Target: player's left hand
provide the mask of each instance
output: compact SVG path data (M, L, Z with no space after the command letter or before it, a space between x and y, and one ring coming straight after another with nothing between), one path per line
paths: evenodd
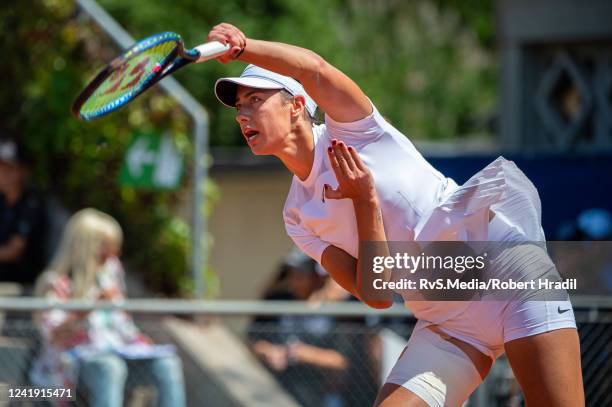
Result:
M218 41L224 44L229 44L230 48L227 52L217 58L218 61L222 63L227 63L235 59L239 55L246 45L246 36L236 27L227 23L220 23L213 28L209 33L207 37L207 41Z
M362 201L368 201L376 199L376 193L373 176L354 148L346 145L343 141L332 139L332 146L328 148L328 157L338 182L338 188L334 189L329 185L325 184L325 198L330 199L342 199L347 198L351 199L355 202Z

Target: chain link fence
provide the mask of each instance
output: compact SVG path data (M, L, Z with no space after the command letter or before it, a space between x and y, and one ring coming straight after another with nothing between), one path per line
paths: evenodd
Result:
M123 305L133 314L140 329L158 344L173 344L183 375L187 406L296 406L315 407L371 406L386 374L417 322L400 307L387 312L369 312L359 304L314 308L303 303L223 302L199 303L156 301L136 302L130 301ZM63 403L7 399L5 390L19 386L32 386L31 373L44 344L32 317L34 310L44 309L43 304L18 298L19 307L6 307L7 300L0 300L4 316L0 338L0 394L4 393L0 406L59 405ZM583 373L587 406L612 406L612 308L601 305L577 305L575 311L581 340ZM168 390L150 365L135 357L124 363L125 379L123 405L134 407L155 405ZM522 406L524 402L507 360L502 357L495 364L485 382L469 400L466 406ZM65 405L92 406L92 393L83 377L79 377L74 393L74 399ZM103 305L86 305L74 303L72 309L104 309Z
M581 345L583 377L587 404L591 406L612 406L612 310L593 308L589 310L579 310L576 315Z

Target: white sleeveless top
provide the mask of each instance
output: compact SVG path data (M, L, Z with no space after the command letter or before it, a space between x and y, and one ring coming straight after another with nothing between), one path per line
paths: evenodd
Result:
M339 123L326 116L325 124L313 127L315 150L313 166L307 179L303 181L294 176L283 211L285 226L288 234L299 248L320 263L322 254L328 245L338 246L357 259L359 245L354 207L350 199L335 200L323 199L323 185L328 184L336 188L338 183L327 157L327 149L334 137L355 148L373 175L388 241L426 241L455 240L470 241L503 240L503 236L516 235L504 233L503 227L511 228L529 241L545 241L541 223L541 205L536 188L512 161L499 157L460 187L451 179L445 177L430 165L407 138L385 120L374 107L371 115L352 123ZM417 317L438 323L462 312L463 306L455 302L410 301L405 303ZM489 236L489 208L501 215L494 224L497 228L494 235Z

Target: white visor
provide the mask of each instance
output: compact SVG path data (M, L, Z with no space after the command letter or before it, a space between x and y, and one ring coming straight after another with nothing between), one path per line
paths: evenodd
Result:
M235 107L237 87L239 85L252 88L263 89L284 89L293 96L302 95L305 99L305 107L311 117L314 117L317 106L313 99L308 95L302 85L295 79L264 69L250 63L245 69L240 77L231 77L218 79L215 84L215 95L220 102L229 107Z

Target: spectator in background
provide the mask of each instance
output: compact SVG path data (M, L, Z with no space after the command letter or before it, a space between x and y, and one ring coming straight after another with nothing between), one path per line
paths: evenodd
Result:
M364 331L354 332L354 328L338 330L338 319L326 316L299 316L286 315L278 317L260 316L255 318L250 328L249 333L253 351L272 372L283 386L304 406L331 407L371 405L376 394L377 387L368 379L356 393L353 385L361 379L367 377L371 364L366 361L368 349L360 339L365 339ZM338 286L328 284L329 278L316 262L295 247L285 260L277 277L264 294L265 300L335 301L345 300L351 297ZM348 395L349 383L354 394ZM349 353L353 358L349 359Z
M553 251L553 257L562 277L567 278L577 278L579 289L578 294L583 295L608 296L612 294L612 255L610 249L610 240L612 240L612 215L608 210L601 208L589 208L582 211L575 220L562 223L557 231L557 239L568 242L556 244L560 247Z
M36 278L44 266L45 213L42 201L28 186L29 174L28 161L22 147L14 140L0 139L0 282L16 282L23 285L26 293L30 292Z
M43 342L42 350L30 374L33 383L40 386L74 387L78 384L84 384L91 405L95 407L118 407L123 405L124 386L129 373L135 377L149 374L157 385L159 406L180 407L185 405L184 387L181 361L170 346L153 345L151 340L138 330L129 314L116 310L96 310L89 312L70 312L55 309L43 312L37 319ZM123 271L119 256L122 240L122 232L118 223L110 216L93 209L86 209L78 212L70 219L64 231L58 252L37 283L36 294L59 301L77 299L119 301L124 299L125 291Z
M557 230L557 240L582 241L603 241L612 239L612 215L608 210L600 208L590 208L582 211L574 221L568 221L561 224Z

